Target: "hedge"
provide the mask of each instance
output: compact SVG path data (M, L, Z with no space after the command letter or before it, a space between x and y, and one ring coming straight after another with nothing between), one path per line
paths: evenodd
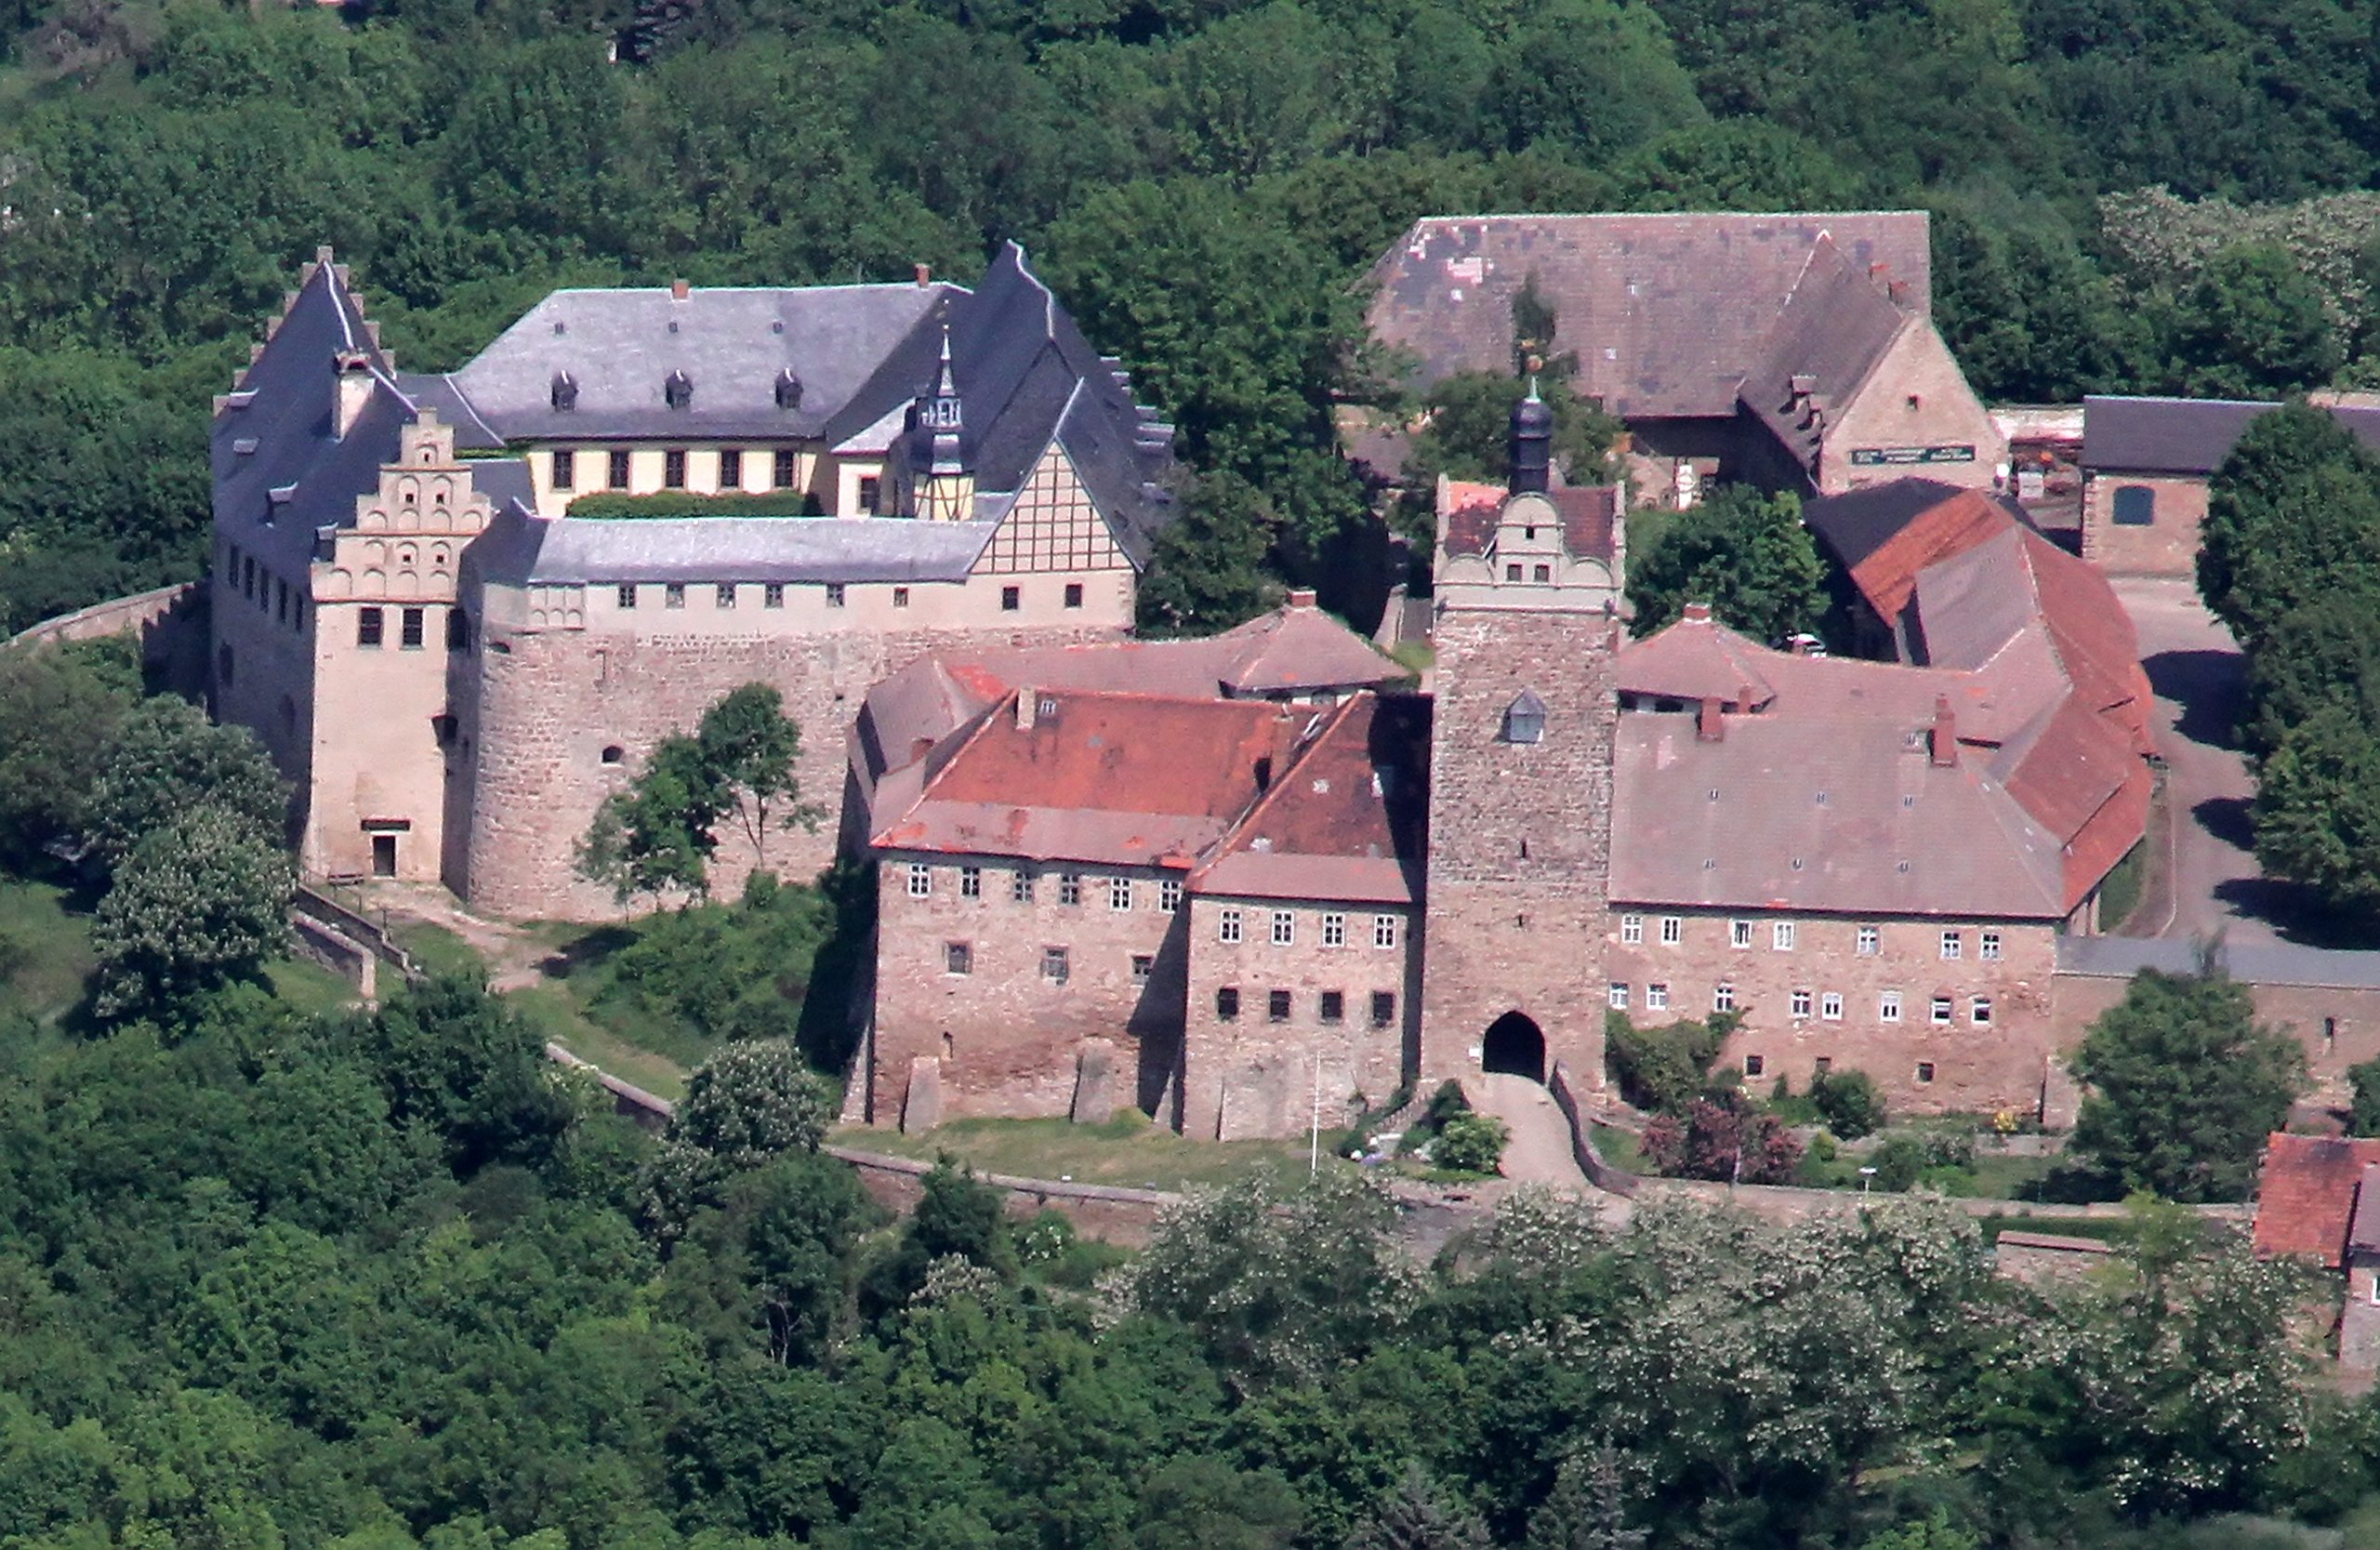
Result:
M714 495L673 490L644 494L597 492L576 497L566 508L566 516L576 518L640 519L725 517L813 517L825 514L815 497L794 491Z

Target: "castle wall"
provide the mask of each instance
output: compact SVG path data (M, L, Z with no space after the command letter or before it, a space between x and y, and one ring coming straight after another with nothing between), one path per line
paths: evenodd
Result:
M1188 994L1184 1014L1182 1132L1197 1139L1234 1140L1304 1133L1312 1122L1318 1092L1322 1125L1336 1128L1384 1099L1408 1079L1419 1048L1421 955L1413 910L1400 907L1197 896L1190 904ZM1277 911L1291 917L1289 944L1274 941L1273 918ZM1237 910L1237 942L1224 941L1224 912ZM1344 941L1329 945L1325 917L1338 917ZM1339 1017L1326 1018L1325 991L1342 996ZM1270 1000L1276 990L1289 993L1288 1008L1276 1019ZM1227 1017L1218 993L1226 991L1236 1009ZM1375 1009L1375 995L1391 998L1386 1009Z
M293 788L293 832L311 832L313 760L315 612L309 577L278 572L268 558L239 543L234 529L218 529L209 585L207 700L218 722L249 727Z
M2307 1053L2309 1080L2307 1100L2343 1109L2351 1102L2352 1091L2347 1073L2351 1066L2380 1057L2380 987L2305 985L2275 981L2243 980L2253 998L2257 1019L2294 1036ZM2057 975L2054 988L2056 1047L2063 1051L2078 1045L2098 1015L2124 1000L2131 977L2068 972Z
M1930 325L1919 320L1904 327L1854 398L1837 408L1837 418L1825 433L1820 451L1818 484L1821 493L1831 494L1915 474L1958 485L1989 490L2006 473L2006 441L1975 395L1944 341ZM1973 457L1962 461L1912 461L1922 451L1967 448Z

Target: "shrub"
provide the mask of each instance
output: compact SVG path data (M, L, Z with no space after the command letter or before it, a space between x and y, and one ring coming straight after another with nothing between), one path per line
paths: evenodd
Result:
M1432 1159L1439 1167L1452 1171L1488 1175L1496 1173L1510 1133L1507 1125L1493 1117L1470 1111L1453 1116L1441 1127L1433 1147Z
M1709 1086L1708 1070L1738 1020L1733 1014L1715 1014L1706 1022L1683 1019L1662 1027L1638 1029L1623 1013L1606 1013L1606 1052L1610 1071L1629 1102L1650 1112L1680 1114Z
M1927 1166L1925 1149L1918 1141L1907 1136L1893 1136L1879 1145L1869 1159L1869 1165L1874 1169L1873 1187L1897 1192L1907 1191L1916 1183Z
M1808 1097L1822 1121L1839 1137L1855 1140L1877 1132L1884 1123L1885 1106L1871 1080L1864 1071L1825 1072L1813 1077Z
M739 495L707 495L687 491L666 491L639 495L601 491L575 497L566 509L566 516L575 519L636 519L738 517L783 518L821 516L824 511L816 497L794 490Z
M1699 1098L1686 1115L1663 1114L1647 1124L1640 1144L1645 1161L1665 1175L1757 1184L1790 1182L1804 1153L1801 1145L1773 1114Z

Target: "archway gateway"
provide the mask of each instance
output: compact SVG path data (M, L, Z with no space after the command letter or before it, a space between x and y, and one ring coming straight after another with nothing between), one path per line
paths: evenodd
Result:
M1482 1043L1482 1064L1486 1072L1517 1074L1541 1083L1545 1080L1546 1046L1542 1032L1535 1021L1515 1010L1503 1014L1488 1026Z

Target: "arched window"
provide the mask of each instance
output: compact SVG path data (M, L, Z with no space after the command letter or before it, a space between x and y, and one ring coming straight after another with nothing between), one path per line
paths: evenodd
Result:
M1506 709L1502 732L1503 741L1515 744L1536 744L1542 740L1547 708L1533 691L1525 689Z
M2155 490L2144 485L2123 485L2114 492L2112 511L2113 523L2118 525L2152 525L2155 519Z

